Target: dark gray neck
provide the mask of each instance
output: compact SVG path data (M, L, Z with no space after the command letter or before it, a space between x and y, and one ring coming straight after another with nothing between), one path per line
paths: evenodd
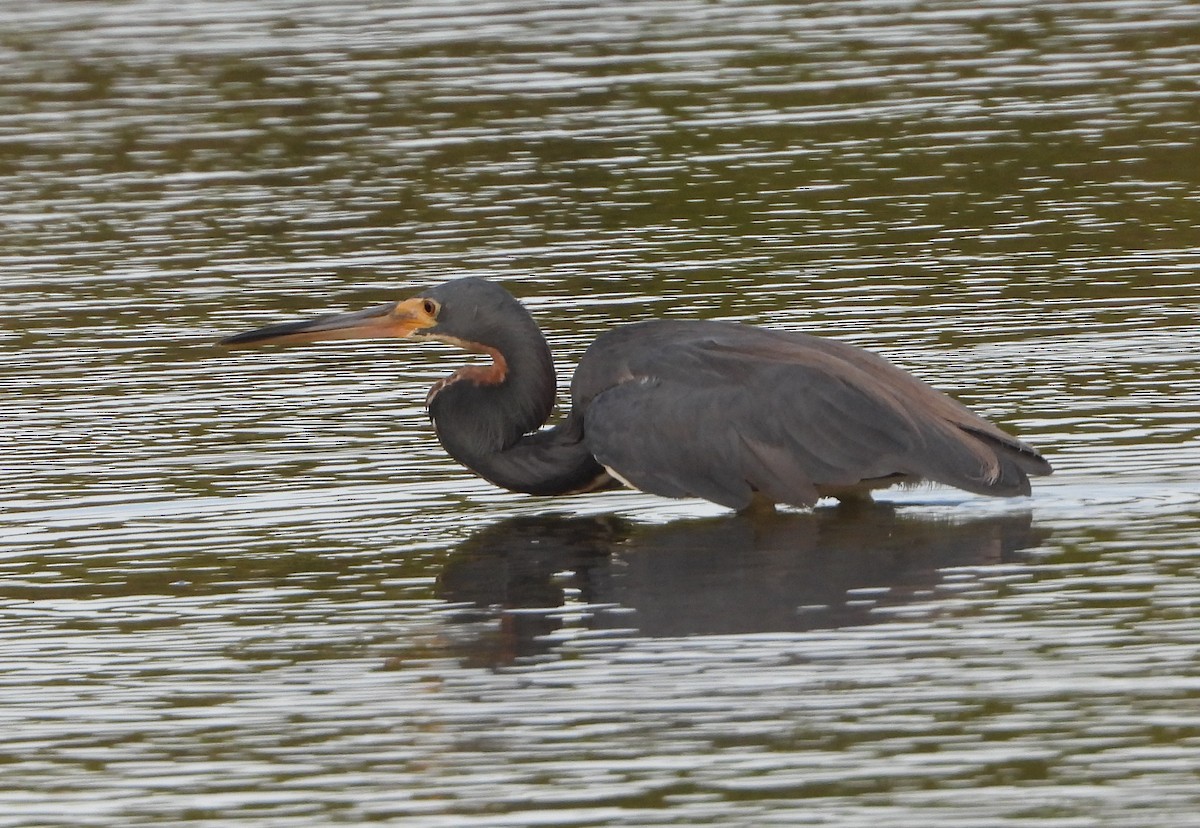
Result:
M588 490L609 480L583 443L582 418L570 416L558 426L539 431L551 413L556 393L555 374L549 348L540 334L504 344L498 350L505 364L504 377L497 382L478 382L479 372L463 371L435 391L429 401L429 411L441 444L453 458L495 485L514 491L538 495L556 495Z
M562 495L594 490L611 482L607 472L594 458L582 440L582 429L577 426L578 420L569 418L565 423L525 435L509 446L499 451L473 454L463 452L454 435L449 434L434 420L440 441L451 456L491 483L507 490L542 496Z

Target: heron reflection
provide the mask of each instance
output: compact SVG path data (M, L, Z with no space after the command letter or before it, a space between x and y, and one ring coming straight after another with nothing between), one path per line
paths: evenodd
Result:
M468 605L458 616L461 621L500 621L475 657L496 664L550 650L568 615L591 631L622 629L634 635L655 637L797 631L877 623L909 604L931 600L949 567L985 566L1020 560L1019 552L1045 540L1027 512L998 514L964 521L897 512L884 503L864 508L827 508L808 513L777 514L767 521L736 515L647 526L612 517L525 516L507 519L478 532L453 552L439 579L439 596L445 600Z

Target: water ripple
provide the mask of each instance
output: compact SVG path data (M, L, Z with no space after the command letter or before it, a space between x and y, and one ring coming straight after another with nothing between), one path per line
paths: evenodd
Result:
M1195 6L1173 0L960 4L706 2L390 4L139 0L117 4L7 4L0 46L0 257L6 314L0 330L0 505L0 722L6 732L0 826L400 823L407 825L1185 825L1195 812L1199 491L1195 204L1199 201ZM397 298L450 275L498 278L528 303L548 334L564 385L587 343L612 324L655 317L730 319L833 336L879 351L1044 449L1058 469L1027 501L997 502L939 488L894 492L890 509L852 516L827 507L754 527L709 505L622 492L551 502L504 493L456 468L438 449L421 406L428 386L462 362L460 354L388 342L227 354L213 340L270 321Z

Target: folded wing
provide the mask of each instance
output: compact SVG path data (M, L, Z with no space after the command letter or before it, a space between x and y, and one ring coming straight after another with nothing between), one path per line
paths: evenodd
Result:
M638 489L670 497L697 496L737 509L748 506L756 492L775 502L811 506L823 492L890 477L941 482L976 493L1005 496L1029 493L1028 474L1049 474L1050 466L1036 451L880 357L847 344L805 335L722 323L655 322L623 327L598 340L582 364L594 367L576 374L575 404L584 411L585 442L598 461Z

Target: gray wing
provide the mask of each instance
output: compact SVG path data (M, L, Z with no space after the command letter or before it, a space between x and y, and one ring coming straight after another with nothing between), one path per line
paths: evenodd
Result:
M671 497L697 496L737 509L747 507L756 491L775 502L805 505L816 503L821 488L843 487L894 475L936 481L983 494L1012 495L1029 493L1027 474L1049 474L1050 467L1035 451L951 399L875 355L844 343L803 335L721 323L659 322L625 327L601 338L583 359L574 388L575 403L584 413L585 443L599 462L640 490Z

